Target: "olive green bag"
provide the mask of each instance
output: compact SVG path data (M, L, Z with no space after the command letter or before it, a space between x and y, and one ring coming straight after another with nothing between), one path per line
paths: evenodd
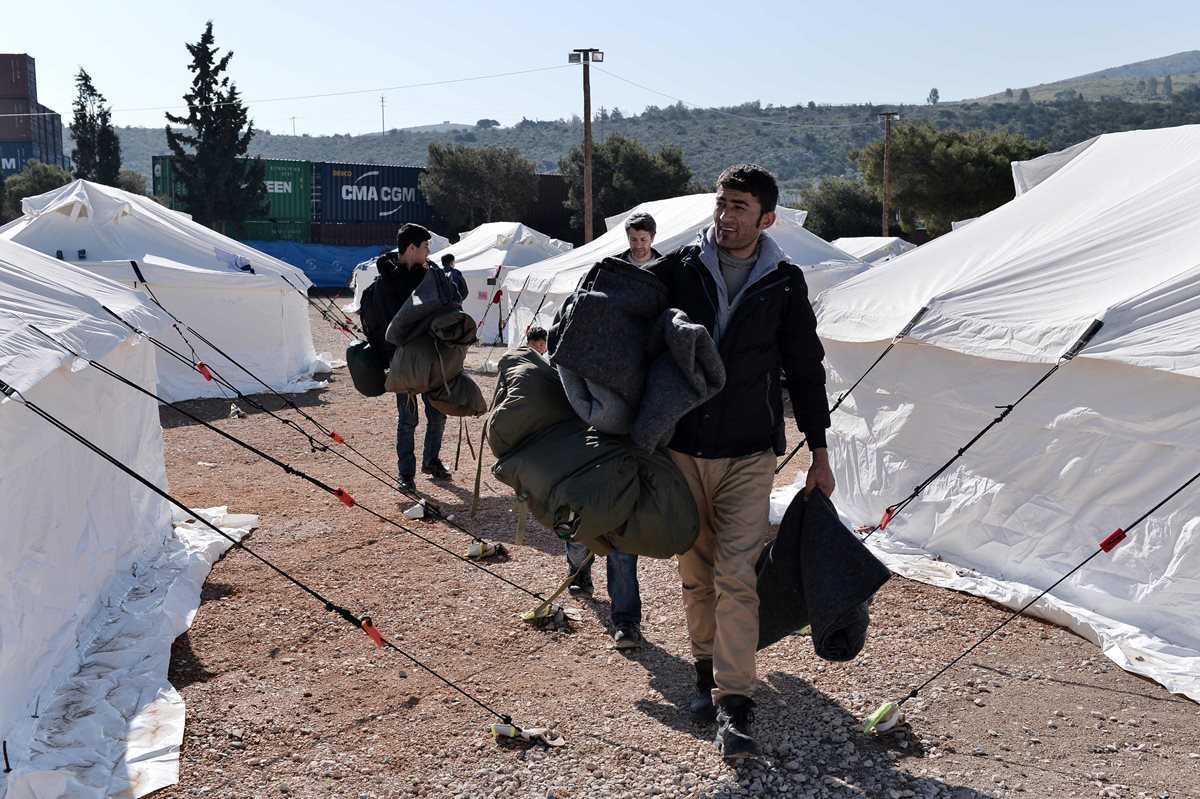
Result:
M366 340L356 340L347 347L346 354L347 367L355 389L365 396L374 397L382 395L385 391L386 372L376 352Z

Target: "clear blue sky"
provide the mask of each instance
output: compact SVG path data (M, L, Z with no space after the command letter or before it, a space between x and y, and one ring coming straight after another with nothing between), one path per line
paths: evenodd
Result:
M217 46L235 52L230 69L258 127L282 133L361 133L381 129L380 94L384 95L387 128L494 118L508 126L522 119L567 118L582 111L580 67L566 65L568 51L579 46L603 49L606 61L592 74L593 106L632 112L680 99L699 106L733 105L756 99L765 104L922 102L935 86L944 102L1027 86L1200 47L1200 2L1191 1L1036 0L922 2L747 0L719 3L662 1L574 3L562 0L518 2L330 2L252 0L169 3L135 0L51 5L12 1L0 15L0 52L26 52L36 57L40 101L68 118L74 94L73 76L82 65L109 102L117 125L163 126L163 106L177 106L190 83L185 43L197 41L208 18L213 20ZM545 71L417 88L399 87L527 70ZM284 99L341 92L362 92L337 97Z

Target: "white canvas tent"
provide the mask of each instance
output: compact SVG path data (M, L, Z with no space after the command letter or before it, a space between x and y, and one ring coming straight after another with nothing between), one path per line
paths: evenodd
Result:
M962 228L828 291L818 302L819 330L826 345L831 397L849 387L923 306L929 310L834 415L829 441L839 488L834 498L852 523L878 523L885 508L903 498L1044 374L1097 319L1104 323L1097 335L873 539L897 571L1016 605L1027 602L1089 556L1115 528L1128 526L1200 471L1200 238L1200 126L1104 135L1069 152L1013 166L1018 185L1031 175L1018 198ZM1037 611L1097 642L1114 662L1198 700L1200 696L1200 481L1144 520L1114 552L1097 557L1038 604Z
M609 230L588 244L564 254L532 266L510 272L503 282L505 312L512 314L507 331L509 347L521 345L524 329L535 323L547 327L562 303L574 290L578 282L598 260L619 254L628 248L623 222L631 213L644 212L653 215L657 226L654 248L664 254L694 240L700 230L712 221L715 194L707 193L647 202L608 220ZM836 248L803 228L806 211L778 207L776 224L768 231L794 263L803 268L811 299L815 298L821 291L867 269L866 264Z
M493 302L505 276L514 269L537 263L571 250L573 245L549 237L521 223L509 222L484 223L463 235L458 242L436 251L431 247L431 260L437 265L444 254L454 254L456 267L461 271L468 285L468 293L463 309L478 322L485 322L479 333L481 342L490 344L499 341L502 313L499 304ZM378 274L373 262L369 262L365 269L355 271L355 301L344 309L348 312L357 312L362 292ZM489 310L490 303L497 306Z
M834 240L832 245L872 265L876 265L890 260L904 253L915 249L916 245L896 237L870 236L866 237L845 237Z
M378 271L375 265L375 258L357 264L350 277L349 286L353 292L353 299L342 308L347 313L354 313L358 312L362 294L378 275ZM431 231L430 253L441 252L450 246L449 239ZM391 251L396 251L395 246Z
M0 775L0 795L19 797L141 795L175 781L182 733L182 701L166 681L171 640L188 625L209 563L224 547L201 553L172 536L171 511L164 500L22 405L26 399L161 488L167 486L157 402L78 360L53 339L152 391L156 383L154 348L102 309L103 305L149 334L161 333L171 321L141 294L11 242L0 240L0 379L20 394L0 399L0 573L0 734L13 772Z
M276 391L300 392L317 385L310 379L314 371L328 368L314 352L304 293L311 284L301 270L217 233L144 197L79 179L60 189L23 200L24 216L0 228L0 237L53 256L59 253L67 262L130 286L148 288L167 309ZM222 389L188 365L160 352L158 360L159 393L169 400L224 396ZM265 391L261 384L191 335L186 341L172 328L160 340L190 357L191 351L246 394ZM140 276L129 263L137 262Z

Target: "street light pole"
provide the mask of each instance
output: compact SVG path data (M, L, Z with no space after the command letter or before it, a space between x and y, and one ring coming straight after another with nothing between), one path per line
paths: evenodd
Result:
M583 120L584 140L583 194L584 206L584 243L592 242L593 238L592 185L592 150L590 80L590 62L603 62L604 53L594 48L574 49L569 55L569 63L582 63L584 108Z
M890 228L889 221L890 189L890 155L891 127L892 119L900 115L896 112L885 112L879 115L885 120L885 131L883 165L882 229L881 236L888 237Z

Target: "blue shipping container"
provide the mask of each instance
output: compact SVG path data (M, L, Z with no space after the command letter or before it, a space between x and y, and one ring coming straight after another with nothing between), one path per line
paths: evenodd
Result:
M414 222L425 225L431 224L433 211L418 189L418 178L422 171L419 167L332 163L313 163L314 172L320 175L320 195L321 201L319 221L325 223L394 223L398 226L406 222Z
M0 177L7 177L22 171L27 160L38 156L32 141L1 141L0 146Z

